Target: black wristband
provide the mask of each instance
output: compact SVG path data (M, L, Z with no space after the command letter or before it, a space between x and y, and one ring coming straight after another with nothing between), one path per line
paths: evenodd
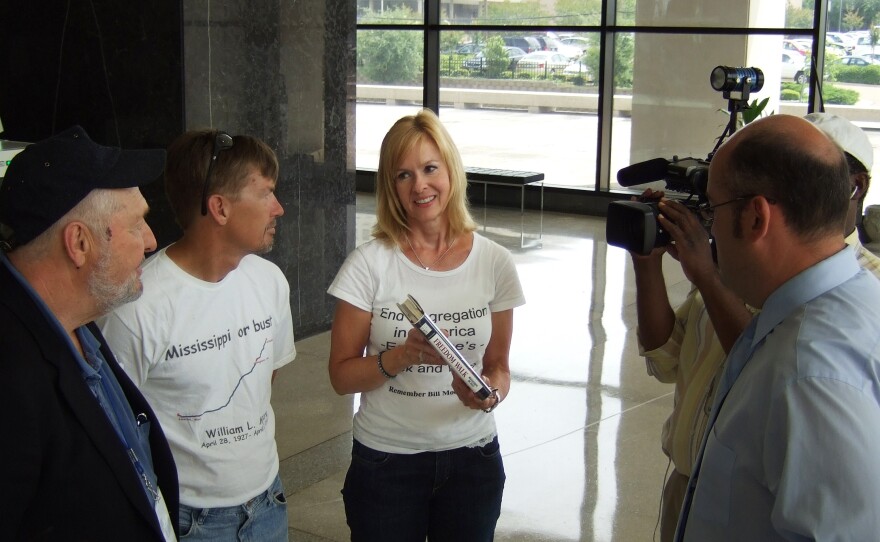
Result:
M396 378L396 375L392 375L387 372L384 367L382 361L382 355L387 351L380 351L377 358L377 365L379 370L382 375L388 379Z

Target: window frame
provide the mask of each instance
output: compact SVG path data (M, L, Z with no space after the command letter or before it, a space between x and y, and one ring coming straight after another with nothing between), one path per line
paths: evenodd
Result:
M530 33L554 32L599 33L600 57L598 80L598 111L597 156L593 189L546 186L542 206L547 210L603 215L607 201L631 197L632 190L615 190L611 188L611 150L613 115L614 45L615 36L621 33L683 35L772 35L809 37L813 43L807 108L808 112L821 110L821 92L816 89L820 81L818 74L824 73L826 36L823 30L826 26L829 0L815 0L813 26L809 28L767 27L717 27L616 25L617 0L603 0L600 25L523 25L443 24L441 20L442 0L422 0L424 17L420 22L409 21L399 24L356 23L356 30L382 30L421 31L424 37L423 92L422 106L431 109L440 116L440 36L442 32L454 31L475 32L502 32L515 28L517 32ZM489 204L510 204L512 200L500 193L497 200L490 199ZM538 198L528 198L527 207L538 208Z

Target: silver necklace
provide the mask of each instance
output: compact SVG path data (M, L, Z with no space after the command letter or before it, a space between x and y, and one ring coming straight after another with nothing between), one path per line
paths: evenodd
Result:
M408 237L405 233L405 237L409 246L411 249L419 265L426 270L430 270L431 267L435 267L449 252L457 240L457 237L453 239L445 251L429 266L425 265L419 257L416 251Z

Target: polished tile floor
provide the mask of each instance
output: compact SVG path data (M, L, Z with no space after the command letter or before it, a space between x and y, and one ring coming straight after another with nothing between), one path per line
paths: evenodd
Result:
M542 247L520 248L521 217L518 209L478 209L473 212L482 222L481 233L507 247L513 254L528 303L515 311L510 365L513 379L510 395L496 413L507 479L496 541L649 541L655 538L660 493L668 463L659 446L661 426L672 408L672 388L649 377L637 352L634 278L628 254L605 243L605 221L600 218L544 212ZM298 358L278 374L273 393L281 471L289 504L291 541L349 541L340 491L349 461L353 396L338 397L331 389L327 372L329 332L297 341ZM372 194L357 194L357 243L367 240L374 219ZM672 304L680 303L689 288L676 262L667 257L665 270ZM541 217L537 211L525 211L524 226L527 237L538 232Z

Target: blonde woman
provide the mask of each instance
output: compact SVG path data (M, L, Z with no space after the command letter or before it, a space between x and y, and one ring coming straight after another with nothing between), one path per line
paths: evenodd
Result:
M372 240L351 252L328 291L338 299L333 323L329 369L332 384L339 395L361 393L359 409L354 418L352 460L342 492L353 541L463 541L492 541L499 513L505 477L492 410L499 405L510 389L509 356L514 308L525 303L513 260L505 248L477 234L466 200L466 179L459 152L434 112L424 110L396 121L383 140L377 177L377 219ZM487 399L480 399L443 364L419 331L413 330L396 305L409 295L414 296L494 390Z

